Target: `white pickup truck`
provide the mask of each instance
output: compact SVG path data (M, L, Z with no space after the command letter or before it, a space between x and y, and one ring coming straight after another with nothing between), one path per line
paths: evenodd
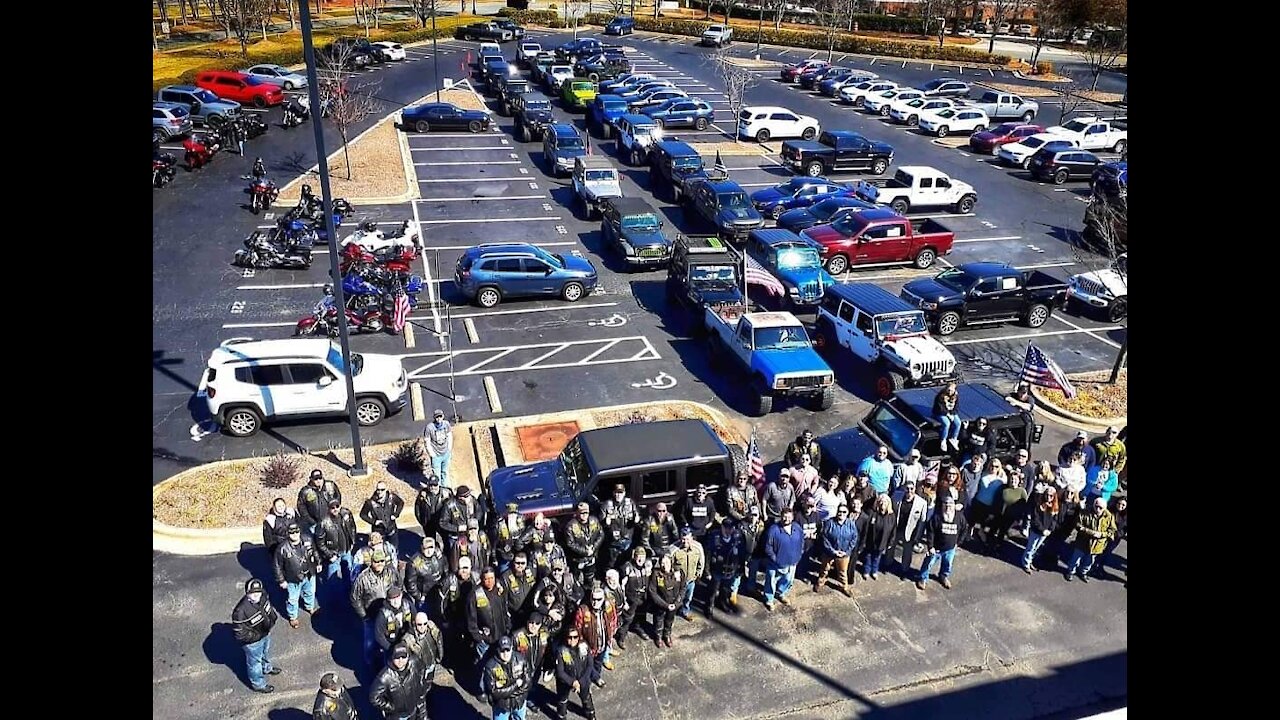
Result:
M1061 125L1048 128L1044 132L1077 141L1082 149L1096 151L1109 149L1116 153L1124 153L1127 148L1127 118L1117 118L1105 120L1090 116L1075 118Z
M864 180L855 185L855 195L863 200L888 206L901 216L913 208L950 206L958 213L970 213L977 202L977 192L970 184L950 178L943 172L929 166L900 166L893 178Z
M720 47L731 42L733 32L730 26L722 24L713 24L702 33L700 42L703 45Z

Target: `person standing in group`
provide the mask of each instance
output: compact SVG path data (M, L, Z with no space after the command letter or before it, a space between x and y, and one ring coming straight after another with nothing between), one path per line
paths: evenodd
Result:
M389 590L399 584L399 574L384 552L379 550L373 553L368 566L363 569L352 584L350 595L351 604L356 614L363 622L363 655L368 668L375 671L378 666L376 634L374 625L380 607L379 603L385 599Z
M765 554L768 560L764 598L766 610L773 611L775 598L784 605L790 605L790 600L785 596L794 582L796 569L803 552L804 533L800 525L794 521L794 511L790 506L782 511L780 522L768 528L765 540Z
M566 634L564 644L558 649L555 660L555 671L558 720L568 720L567 705L571 693L577 693L582 704L584 716L589 720L596 719L591 689L591 679L594 664L588 645L577 628L570 628Z
M1127 539L1127 497L1123 495L1118 495L1113 498L1113 508L1112 513L1115 520L1115 533L1107 543L1102 553L1097 558L1092 567L1092 574L1099 579L1105 579L1107 575L1105 568L1107 561L1113 557L1115 550L1120 542Z
M961 435L960 442L965 453L974 453L981 452L991 458L997 450L997 438L995 429L985 417L980 417L967 424Z
M818 488L813 494L819 514L819 521L824 522L835 516L839 507L847 504L847 499L840 490L840 479L838 474L833 474L826 481L825 487Z
M419 611L414 614L412 627L404 634L402 641L419 661L423 674L423 690L419 707L419 718L427 718L426 706L429 694L434 686L435 674L444 657L444 648L441 630L428 616L425 612Z
M856 495L850 504L850 516L855 525L857 535L851 556L849 571L850 583L856 571L857 564L864 554L870 534L873 515L874 497L865 502Z
M768 526L761 515L761 506L752 506L747 518L740 528L743 538L743 550L742 555L745 567L745 576L746 580L743 584L743 591L748 593L752 592L757 584L759 576L765 569L767 561L764 550L765 544L765 536ZM736 590L730 596L729 603L732 608L737 609L738 594Z
M681 606L677 609L677 614L687 621L692 622L691 605L698 580L702 578L706 570L706 562L705 551L702 545L696 540L690 527L686 525L681 530L680 542L672 552L673 564L679 567L685 579L685 585L683 589Z
M1085 491L1086 499L1091 503L1093 498L1100 498L1106 503L1110 502L1112 494L1116 491L1119 481L1118 474L1114 467L1115 461L1111 455L1101 455L1098 464L1086 469L1086 480Z
M404 501L398 494L389 491L384 481L379 481L376 485L373 495L366 499L360 510L360 517L374 529L380 530L385 540L396 544L398 528L397 520L404 507Z
M245 583L245 594L232 610L231 619L234 636L242 645L246 661L247 674L251 689L260 693L271 693L276 689L266 682L265 676L280 674L280 669L274 665L269 658L271 644L270 633L279 616L266 595L263 582L255 577Z
M949 590L952 586L950 580L956 551L961 538L965 535L968 526L963 514L957 510L955 500L949 495L943 496L942 507L930 520L926 529L927 555L922 567L916 586L918 590L924 590L934 563L941 557L941 568L939 579L943 587Z
M277 546L273 564L276 582L287 592L286 615L290 627L297 629L300 624L298 618L299 602L301 598L301 609L309 614L313 614L318 608L316 597L316 576L320 569L320 562L313 544L302 540L300 527L296 523L289 526L287 532L288 540Z
M568 614L567 605L561 593L557 592L556 587L549 585L543 585L535 589L534 606L534 614L541 614L544 618L544 628L553 636L558 635Z
M327 672L320 677L319 686L313 705L312 720L359 720L354 703L345 687L341 685L337 672Z
M428 535L423 540L419 552L410 558L405 567L405 586L415 605L418 610L430 611L430 599L445 579L448 569L441 554L437 551L435 537Z
M912 481L917 487L926 473L926 469L921 461L921 451L917 448L912 448L904 461L895 466L889 489L890 493L896 492L906 481Z
M862 579L877 580L879 573L881 558L892 546L896 530L896 520L891 499L886 493L878 497L871 510L871 517L867 526L867 538L863 545L864 549Z
M507 599L502 587L497 584L495 568L486 565L482 570L480 584L473 587L471 598L467 604L467 623L470 636L474 645L477 662L483 662L489 651L490 646L495 640L508 634L509 630L509 614L507 610Z
M769 483L764 492L763 503L766 523L772 525L780 521L785 510L794 509L798 496L790 481L790 472L785 472Z
M482 675L482 691L491 706L493 720L525 720L527 709L527 699L533 683L533 673L523 656L514 652L514 644L510 636L504 635L496 640L497 652L485 663Z
M1078 516L1075 527L1077 535L1074 545L1074 551L1065 576L1069 582L1077 572L1082 582L1089 582L1088 575L1097 558L1106 548L1110 540L1115 536L1117 528L1115 518L1102 499L1098 497L1093 499Z
M787 448L785 455L785 461L789 466L798 464L803 455L809 455L813 466L821 466L821 449L815 439L811 430L805 429Z
M574 616L573 629L578 631L593 660L590 681L602 689L606 684L602 676L604 669L612 669L612 665L609 661L609 648L611 640L618 628L618 616L616 606L608 600L602 587L597 587L592 590L589 600L585 600L577 609Z
M292 524L299 524L295 512L288 507L284 499L278 497L273 500L272 507L265 516L262 529L264 544L269 554L273 557L277 545L287 540L287 528Z
M1028 515L1028 493L1022 482L1023 477L1021 472L1010 474L997 499L997 508L990 522L991 529L987 538L987 551L993 553L998 552L1014 524Z
M368 535L368 544L358 549L353 554L355 572L353 573L357 578L364 568L370 566L372 556L379 552L386 556L388 562L398 574L398 550L395 545L385 539L380 530L372 529Z
M513 625L522 624L532 608L532 595L537 583L537 575L530 565L527 555L522 551L518 551L512 561L512 566L499 575L499 583L503 586L507 599L507 608L512 620Z
M349 509L341 508L337 500L330 500L328 514L316 527L315 546L326 568L325 580L329 581L341 575L344 561L346 565L346 575L342 576L343 582L342 588L344 596L354 578L355 564L353 554L356 538L356 529L354 517Z
M382 713L385 720L416 720L422 695L424 675L420 661L414 656L405 644L398 644L391 652L388 664L377 673L370 687L369 694L370 703Z
M525 518L520 514L517 503L508 503L505 509L507 513L498 519L496 525L492 528L491 536L493 540L492 547L495 557L497 569L500 575L506 572L510 567L517 552L523 550L526 524Z
M854 522L849 519L849 508L845 503L837 508L836 515L823 523L821 531L821 567L813 592L821 592L826 584L828 575L833 565L842 591L848 597L852 597L849 581L849 572L850 555L857 541L857 531Z
M987 462L986 471L978 480L976 491L967 510L967 518L975 537L980 529L985 535L984 540L989 546L990 540L992 518L1004 486L1004 477L1000 460L992 456Z
M790 468L790 479L797 497L803 497L819 485L821 478L817 467L813 464L811 456L803 453Z
M960 450L959 438L961 427L961 420L957 412L958 402L958 391L956 382L949 382L935 397L933 405L933 416L941 424L940 443L940 449L943 454L948 454L947 446L950 442L951 450L956 452Z
M669 513L666 503L660 502L655 505L648 521L642 526L640 536L640 544L647 547L650 554L656 556L667 555L678 539L679 530L674 518Z
M877 495L885 494L889 491L891 482L895 469L892 461L888 459L888 448L882 444L876 449L875 453L863 459L857 469L858 475L867 474L869 483Z
M1022 567L1025 573L1033 574L1033 562L1038 551L1047 538L1057 529L1061 513L1056 488L1052 485L1047 485L1036 499L1035 504L1030 513L1026 544L1022 559Z
M898 574L901 579L908 579L913 573L913 563L916 546L921 541L927 521L929 506L928 501L916 492L916 483L909 479L904 481L894 497L894 511L896 519L895 534L895 542L901 546L900 556L892 545L887 555L890 566L896 563L899 567Z
M606 568L617 568L620 562L631 550L636 528L640 521L639 512L633 500L626 495L626 484L617 483L611 496L601 504L601 522L605 529L606 555Z
M818 563L818 537L822 522L821 514L817 507L817 499L815 495L809 494L802 497L800 507L795 511L794 520L802 527L803 539L801 561L797 564L796 577L804 582L811 573L816 574Z
M1078 452L1084 456L1083 465L1087 467L1096 464L1096 453L1094 447L1087 442L1088 436L1086 432L1081 430L1077 432L1074 438L1060 447L1057 458L1057 463L1059 467L1070 464L1073 453Z
M674 565L671 554L661 556L658 567L654 569L651 575L648 589L650 602L654 613L654 644L659 648L664 644L669 648L673 646L671 636L675 616L681 602L686 580L680 568Z
M631 561L624 564L621 575L623 593L625 600L619 622L619 628L614 638L618 648L625 651L625 640L638 616L644 611L650 578L654 568L648 557L647 549L643 546L636 546L632 551Z
M460 559L466 557L470 559L473 567L484 567L490 563L492 553L490 547L489 536L480 532L478 519L473 517L467 520L466 530L465 534L459 536L450 544L447 554L450 568L456 570Z
M750 479L747 471L742 471L737 474L733 485L727 486L724 490L722 498L722 510L725 516L733 520L735 525L740 525L746 521L751 508L760 509L760 499L756 488L750 484Z
M299 490L296 509L299 524L308 530L309 534L314 535L319 521L327 514L327 510L331 501L337 500L341 506L342 494L336 483L325 479L321 469L313 469L310 474L308 483Z
M410 602L406 602L402 588L397 584L387 590L387 596L378 609L374 620L375 640L380 651L375 654L379 661L412 629L414 610Z
M426 477L425 486L419 491L414 504L414 515L423 531L424 537L435 537L439 546L443 546L443 538L440 533L440 517L445 505L453 498L453 492L447 488L442 488L438 477L433 474Z
M736 529L734 521L730 518L726 518L721 521L719 532L710 533L706 550L711 581L706 613L707 617L711 617L716 607L726 610L736 609L736 596L742 573L744 561L744 543L742 533ZM726 585L729 592L722 592ZM733 597L733 605L729 604Z
M533 611L526 620L524 627L520 628L513 636L514 650L522 655L529 668L531 677L535 683L539 681L539 675L547 671L548 667L548 658L547 653L550 648L551 640L551 635L543 625L545 618L541 612Z
M683 526L691 529L695 541L699 543L704 542L715 521L715 507L714 502L709 496L709 486L700 483L694 490L692 494L687 494L677 506L677 519Z
M440 479L441 486L449 489L449 466L451 459L453 440L452 425L445 419L444 412L440 409L436 409L433 414L433 421L424 428L424 446L430 459L433 474Z
M1113 459L1112 467L1118 473L1124 469L1127 459L1127 451L1124 441L1119 438L1118 430L1113 426L1109 426L1103 436L1096 438L1088 444L1093 451L1098 463L1105 457Z
M478 526L484 525L484 512L483 505L477 501L470 487L466 485L461 485L444 505L439 516L439 528L444 537L446 547L451 548L460 536L466 535L468 527L468 521L475 518Z
M1073 452L1067 464L1059 466L1057 470L1057 484L1060 492L1068 492L1082 496L1087 484L1085 462L1085 454L1078 451Z
M584 584L596 579L596 562L600 547L604 540L604 529L598 518L590 514L590 505L585 502L579 502L576 508L576 515L564 525L566 557L577 581Z

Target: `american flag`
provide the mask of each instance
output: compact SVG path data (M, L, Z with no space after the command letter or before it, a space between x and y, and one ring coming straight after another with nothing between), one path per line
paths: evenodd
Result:
M1076 391L1058 365L1054 362L1039 348L1029 343L1021 375L1021 379L1033 385L1059 390L1069 399L1076 397Z
M750 474L753 482L758 488L764 485L765 469L759 450L755 434L753 429L747 453L748 457Z
M713 168L713 170L719 173L723 173L727 175L729 171L727 167L722 160L720 151L717 150L715 161Z
M784 286L760 264L750 256L744 253L745 275L747 283L763 286L770 295L775 296L784 295L786 291Z
M400 333L406 324L408 315L410 311L410 302L407 293L401 292L394 295L394 305L392 321L393 332Z

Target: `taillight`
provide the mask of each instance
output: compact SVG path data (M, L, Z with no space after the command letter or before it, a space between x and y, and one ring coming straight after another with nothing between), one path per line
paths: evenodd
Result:
M216 396L216 388L210 386L206 386L206 393L207 397L212 398Z
M174 118L169 120L169 124L176 127L181 126L184 120L178 118Z

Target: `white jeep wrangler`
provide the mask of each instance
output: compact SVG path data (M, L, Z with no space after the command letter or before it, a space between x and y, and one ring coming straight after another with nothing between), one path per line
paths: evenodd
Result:
M888 398L900 388L940 385L958 378L955 358L945 346L930 335L923 312L873 283L835 284L828 289L817 312L815 344L831 357L842 347L874 370L874 389L879 398Z
M1074 275L1069 279L1068 300L1078 302L1086 306L1100 310L1109 322L1116 323L1127 317L1127 252L1118 256L1110 268Z

